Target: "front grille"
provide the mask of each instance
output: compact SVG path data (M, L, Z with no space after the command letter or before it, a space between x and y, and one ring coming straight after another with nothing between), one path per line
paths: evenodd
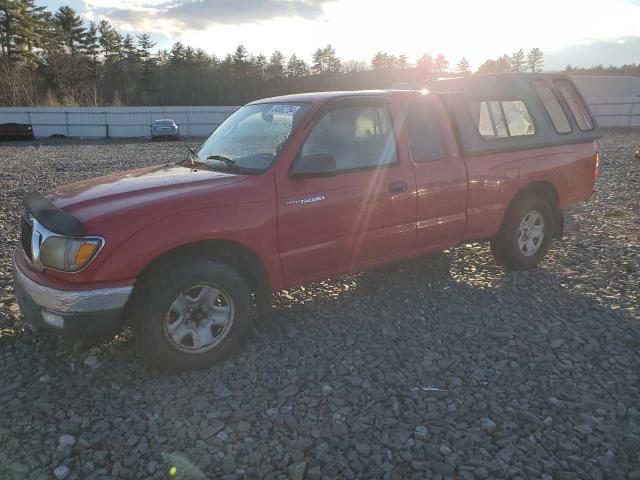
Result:
M21 222L21 244L24 251L29 260L32 260L32 253L31 242L33 230L33 225L22 215Z

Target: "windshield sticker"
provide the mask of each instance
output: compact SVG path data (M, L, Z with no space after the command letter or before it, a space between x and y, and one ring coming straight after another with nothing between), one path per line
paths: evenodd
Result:
M285 104L275 104L271 108L266 114L275 115L286 115L291 116L300 110L301 106L297 105Z

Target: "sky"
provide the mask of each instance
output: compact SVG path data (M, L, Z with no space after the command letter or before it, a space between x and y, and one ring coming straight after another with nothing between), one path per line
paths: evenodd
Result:
M513 0L391 0L67 0L46 0L44 4L52 10L66 4L72 6L87 20L107 19L124 33L150 33L160 48L168 48L177 41L222 57L243 43L251 53L269 55L276 49L288 56L294 53L309 62L315 49L331 43L342 60L369 60L380 50L395 55L406 54L412 63L424 53L435 55L442 52L454 66L464 55L475 69L487 59L518 50L538 47L545 53L547 69L562 69L569 63L576 66L640 63L640 0L536 0L532 3Z

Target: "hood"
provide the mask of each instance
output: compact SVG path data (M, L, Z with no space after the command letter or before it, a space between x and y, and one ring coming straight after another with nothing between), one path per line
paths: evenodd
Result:
M126 209L148 203L158 203L177 196L193 195L204 190L209 191L246 179L246 176L214 171L195 169L172 164L126 171L62 186L48 192L45 196L58 207L72 214L84 222L119 209Z

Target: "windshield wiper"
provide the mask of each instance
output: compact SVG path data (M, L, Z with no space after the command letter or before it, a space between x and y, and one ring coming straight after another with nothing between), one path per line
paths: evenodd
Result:
M195 151L188 145L185 145L187 152L187 159L192 166L193 167L195 167L195 164L194 159L197 155Z
M220 155L210 155L206 157L206 160L215 160L220 161L224 163L229 166L232 170L236 171L240 170L240 168L233 159Z

